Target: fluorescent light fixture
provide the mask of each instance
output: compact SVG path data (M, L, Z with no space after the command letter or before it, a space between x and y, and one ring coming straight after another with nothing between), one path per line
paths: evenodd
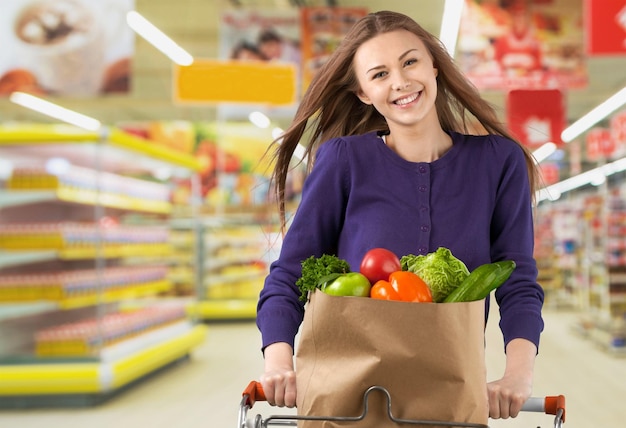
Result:
M306 163L305 157L305 153L306 149L303 145L299 144L296 147L296 148L293 155L299 160L305 163Z
M13 164L11 161L3 159L0 158L0 180L7 180L12 176L13 168Z
M561 139L565 142L568 143L616 110L626 103L626 87L625 87L586 114L564 130L561 135Z
M260 128L265 129L269 127L271 122L269 118L264 114L263 113L258 111L255 111L250 113L248 117L250 122L256 126Z
M552 142L547 142L538 148L533 152L533 156L537 164L541 163L544 160L551 156L556 150L557 146Z
M464 0L445 0L444 9L440 33L440 37L439 38L447 50L450 56L454 57L458 35L464 4Z
M284 130L278 127L274 127L272 131L272 138L276 140L277 139L281 137L284 131Z
M609 176L626 170L626 157L590 170L580 174L576 175L540 190L538 192L536 196L537 202L544 200L556 200L564 193L589 184L598 186L603 183Z
M10 96L10 100L14 103L41 113L60 120L90 131L98 131L101 127L101 123L97 120L65 108L29 94L21 92L13 92Z
M298 144L295 149L293 155L296 159L306 164L305 153L306 155L306 148L302 144ZM278 140L282 135L284 131L280 128L277 127L272 130L272 137L280 142L281 144L282 140Z
M138 34L168 57L174 62L182 66L187 66L193 64L193 57L170 38L136 11L129 11L126 17L128 25Z
M46 161L45 166L45 170L49 173L53 175L57 175L58 176L63 175L69 172L71 168L71 163L67 159L58 157L52 157Z

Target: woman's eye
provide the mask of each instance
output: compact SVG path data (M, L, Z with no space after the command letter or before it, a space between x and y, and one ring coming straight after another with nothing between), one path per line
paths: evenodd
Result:
M417 61L417 59L410 59L406 61L405 62L405 66L408 66L416 63Z
M386 71L380 71L372 76L373 79L377 79L383 77L387 74Z

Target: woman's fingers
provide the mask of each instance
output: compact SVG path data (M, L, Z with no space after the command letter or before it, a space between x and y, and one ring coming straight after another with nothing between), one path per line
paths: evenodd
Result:
M296 401L296 392L295 371L288 371L286 372L281 372L267 373L261 376L261 381L266 397L268 403L273 406L284 407L295 407Z

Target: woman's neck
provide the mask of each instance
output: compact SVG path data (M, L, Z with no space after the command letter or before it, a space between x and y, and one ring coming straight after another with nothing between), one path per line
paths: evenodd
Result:
M452 146L452 139L440 126L408 130L402 129L392 129L389 135L386 136L386 143L393 151L406 160L413 162L432 162L443 156Z

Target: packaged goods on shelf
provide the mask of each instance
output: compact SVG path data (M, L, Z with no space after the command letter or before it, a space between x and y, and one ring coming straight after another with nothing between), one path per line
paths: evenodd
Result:
M55 271L40 273L16 274L0 274L0 302L17 302L46 300L62 302L77 298L94 297L102 293L102 298L106 300L112 300L117 296L123 296L131 293L149 289L156 291L167 289L169 284L165 280L169 271L166 266L133 266L129 267L110 267L100 271L93 269Z
M0 249L10 250L25 249L62 249L76 247L93 247L100 243L106 246L163 244L169 242L169 228L165 226L113 225L104 227L101 223L89 222L38 222L36 223L12 223L0 224Z
M135 310L104 315L101 319L94 318L52 327L41 330L35 334L36 352L37 356L64 356L62 357L97 355L103 348L152 330L186 318L186 311L183 305L158 305Z

